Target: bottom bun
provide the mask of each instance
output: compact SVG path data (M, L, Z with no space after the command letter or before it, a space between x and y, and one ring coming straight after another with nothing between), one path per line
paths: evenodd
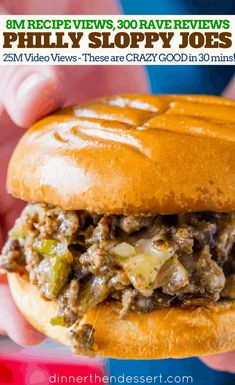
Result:
M235 349L235 301L228 301L223 303L194 308L186 309L175 307L157 310L147 314L130 313L127 319L121 320L117 313L117 307L110 303L106 303L96 307L84 317L84 321L93 325L95 329L94 337L97 348L96 354L100 356L128 359L145 359L176 358L203 355L229 351ZM51 325L50 320L57 314L57 304L52 301L46 301L40 296L38 288L16 274L9 274L8 278L12 294L18 307L27 320L37 329L46 335L64 344L69 345L68 330L64 327Z

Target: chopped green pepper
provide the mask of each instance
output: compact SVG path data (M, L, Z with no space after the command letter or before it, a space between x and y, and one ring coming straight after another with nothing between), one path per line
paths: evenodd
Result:
M71 264L73 259L72 255L69 251L66 244L50 239L44 240L38 240L34 242L34 249L44 257L38 266L36 270L37 278L39 285L43 293L47 298L52 299L58 297L61 291L66 284L68 280L71 269Z
M20 240L20 239L25 240L27 236L27 234L25 232L21 231L20 232L17 228L13 227L9 232L9 236L11 239L15 239Z
M68 249L67 245L65 242L61 242L51 239L44 239L42 240L36 240L33 245L34 249L40 254L46 257L49 256L58 256L60 257L69 263L72 263L73 259L73 257L71 253Z
M65 323L64 316L59 316L59 315L51 319L50 323L52 324L50 325L57 326L65 326Z

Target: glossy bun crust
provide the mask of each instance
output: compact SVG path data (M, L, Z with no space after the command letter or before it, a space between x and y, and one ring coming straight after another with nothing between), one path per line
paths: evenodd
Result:
M230 302L191 309L185 309L173 307L168 309L162 309L146 314L131 313L128 318L123 320L119 319L114 307L110 304L103 304L96 308L87 315L84 321L94 325L95 333L96 355L126 359L145 359L176 358L210 354L229 351L235 349L235 302ZM21 278L16 274L9 274L8 277L12 294L15 301L20 310L29 322L40 331L50 337L64 344L69 345L68 331L65 327L51 325L49 320L56 315L57 307L55 302L43 300L35 286Z
M86 104L62 110L40 121L27 131L16 148L10 162L8 176L8 190L15 196L29 202L45 202L66 209L87 210L91 212L112 214L145 213L174 213L190 211L230 211L235 209L235 101L219 97L205 96L190 96L118 95L97 100Z

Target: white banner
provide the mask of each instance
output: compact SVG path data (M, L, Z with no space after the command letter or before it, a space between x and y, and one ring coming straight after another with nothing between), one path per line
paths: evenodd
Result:
M204 16L194 15L137 16L111 15L96 16L85 15L39 16L31 15L0 15L0 65L34 64L77 65L123 65L235 65L235 16L223 15Z

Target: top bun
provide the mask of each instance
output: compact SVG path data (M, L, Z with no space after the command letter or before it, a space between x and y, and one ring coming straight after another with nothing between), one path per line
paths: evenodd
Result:
M86 210L96 213L118 214L177 213L191 211L231 211L235 209L235 101L219 97L192 95L155 96L151 95L131 95L125 94L99 99L83 105L65 109L45 118L31 127L21 139L14 152L9 165L7 186L9 191L15 196L29 202L44 202L69 210Z

